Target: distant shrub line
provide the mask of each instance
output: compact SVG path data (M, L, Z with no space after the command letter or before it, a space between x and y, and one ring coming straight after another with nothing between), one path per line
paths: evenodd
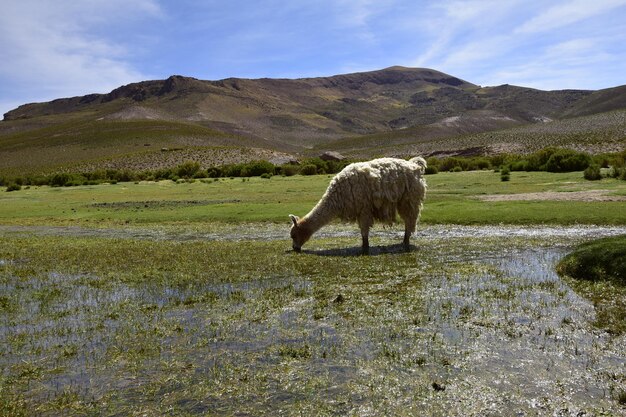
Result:
M175 181L208 178L262 177L268 179L275 175L289 176L301 175L333 174L342 170L349 162L345 161L325 161L319 158L305 159L301 164L274 165L270 162L261 160L246 163L230 164L202 169L198 162L186 162L175 167L155 170L137 171L126 169L107 169L78 173L57 173L49 175L30 175L14 177L0 177L0 186L6 186L8 191L19 190L24 186L37 186L46 185L56 187L67 186L90 185L105 183L170 180ZM626 180L626 151L610 154L593 155L568 149L554 148L547 148L529 155L509 154L470 157L454 156L442 158L428 157L426 174L430 175L445 171L456 172L478 170L494 170L500 172L502 181L508 181L512 171L536 171L563 172L584 171L584 177L589 180L597 180L607 176Z
M349 162L326 161L319 158L311 158L306 160L301 164L293 164L275 165L267 161L262 160L236 164L230 164L202 169L199 163L190 161L172 168L165 168L156 170L136 171L125 169L105 169L79 173L57 173L49 175L30 175L14 177L0 177L0 186L6 186L8 191L20 190L24 186L44 186L61 187L85 185L93 185L105 183L170 180L174 181L209 178L261 177L268 179L275 175L289 176L298 175L334 174L344 168Z
M464 157L454 156L443 158L431 157L427 159L428 165L426 173L431 174L444 171L454 172L491 169L502 172L502 180L507 181L512 171L530 171L565 172L584 171L585 178L591 180L600 179L606 176L626 180L626 151L617 153L594 155L569 149L555 148L547 148L528 155L512 154L502 154L491 156Z

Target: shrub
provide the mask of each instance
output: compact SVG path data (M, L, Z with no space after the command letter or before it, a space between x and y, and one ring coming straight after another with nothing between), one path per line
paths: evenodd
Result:
M263 179L270 179L272 176L273 175L269 173L265 173L260 176Z
M580 153L570 150L562 149L553 153L545 164L547 172L568 172L585 170L591 164L591 157L585 153Z
M316 170L318 170L317 166L313 164L308 164L301 167L300 172L301 175L315 175L319 172Z
M507 154L499 154L490 157L490 163L492 167L500 167L500 166L505 164L505 160L509 157Z
M462 172L463 170L464 169L460 166L459 165L455 166L449 171L454 172Z
M305 160L303 164L304 166L309 165L314 165L316 168L316 173L321 174L327 173L330 172L330 168L327 161L325 161L318 157L314 157L316 158L312 158ZM304 174L307 175L312 175L310 174Z
M515 161L510 163L508 169L511 171L531 171L535 169L529 169L529 165L530 167L529 161L525 160L518 160L520 161Z
M505 182L510 180L510 170L509 168L505 166L506 167L502 167L500 171L501 181Z
M222 170L218 167L212 167L207 170L207 174L209 178L218 178L222 176Z
M452 171L457 167L462 168L459 170L463 170L462 166L463 166L464 162L461 158L455 157L448 157L441 161L438 167L440 171Z
M27 176L26 180L26 184L30 185L34 185L38 186L47 185L49 184L49 180L48 177L41 175L37 175L33 176Z
M260 176L264 174L268 174L272 175L275 171L275 167L271 162L265 161L260 160L258 161L254 161L243 165L240 172L240 175L245 177Z
M7 187L6 191L9 192L13 191L17 191L21 190L22 186L19 184L15 183L11 183L7 185Z
M437 167L438 166L427 166L427 167L425 170L425 174L428 175L433 175L438 173L439 171Z
M298 165L290 164L285 164L280 167L280 173L285 176L291 176L295 175L299 172L300 168Z
M199 172L201 168L199 162L188 161L176 167L175 171L177 176L181 178L193 178Z
M162 169L159 169L153 172L153 178L158 181L159 180L171 179L174 175L172 169L166 168Z
M107 170L107 178L109 182L113 181L120 182L128 182L135 181L136 175L134 172L127 169L122 170Z
M223 176L228 177L240 177L244 166L244 164L229 164L231 165L226 165L222 167L222 170Z
M103 170L94 170L96 171L82 173L82 176L86 178L89 181L101 182L107 179L107 172Z
M66 186L72 179L72 178L69 174L65 173L58 173L52 175L49 180L49 185L54 186L60 187L61 186Z
M326 161L327 167L325 171L327 172L325 173L335 174L339 172L348 165L348 161Z
M491 166L490 160L484 157L474 157L476 158L472 158L468 167L469 170L480 170L489 169Z
M602 178L600 166L595 164L593 164L584 170L584 178L587 180L601 180Z
M435 167L439 171L441 170L440 166L441 162L437 157L430 157L426 159L428 168L429 167Z

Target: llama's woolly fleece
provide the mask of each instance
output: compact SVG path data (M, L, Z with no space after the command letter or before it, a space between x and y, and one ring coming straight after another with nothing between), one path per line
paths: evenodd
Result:
M397 212L405 222L406 242L409 235L414 232L416 223L420 213L425 195L426 185L423 177L427 162L419 156L408 161L392 158L383 158L370 161L351 164L334 177L320 201L302 220L294 219L292 234L294 241L306 241L315 231L335 218L339 218L344 221L356 221L359 225L365 243L371 225L376 221L388 224L394 223Z

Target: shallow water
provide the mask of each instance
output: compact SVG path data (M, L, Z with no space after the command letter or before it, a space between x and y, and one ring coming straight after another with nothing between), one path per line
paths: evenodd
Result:
M278 240L289 239L289 224L254 223L252 224L224 225L212 226L212 231L199 231L170 228L141 228L137 227L117 228L92 228L73 226L30 226L0 225L0 235L17 235L26 234L38 236L65 236L107 238L116 238L183 241L197 240L208 241ZM604 236L612 236L626 233L626 226L589 226L585 225L573 226L472 226L450 225L434 225L432 226L419 226L413 238L436 239L497 237L549 239L557 238L578 240ZM360 233L355 225L341 224L336 223L324 227L313 236L312 243L316 239L347 237L354 237L360 244ZM386 228L375 226L369 234L374 238L401 240L403 235L400 225Z
M106 286L90 273L76 274L14 275L10 273L30 261L1 260L0 294L10 294L12 310L0 311L0 367L4 381L12 381L31 407L65 401L68 394L101 412L100 402L112 404L117 414L151 407L163 411L159 403L175 397L177 409L193 414L289 415L296 411L311 415L411 415L624 415L614 393L626 389L626 337L612 337L593 326L594 306L579 296L554 272L554 266L578 241L626 232L626 228L614 227L490 227L432 226L420 228L414 240L418 248L408 254L396 250L397 230L377 230L374 263L390 276L383 278L364 268L362 275L342 277L309 276L301 272L223 283L208 282L184 288L158 284L128 285L120 282ZM0 234L167 240L285 240L284 227L271 224L252 229L233 225L210 233L200 232L0 226ZM353 227L333 225L320 234L308 253L335 256L328 262L340 262L359 248L327 249L327 237L359 237ZM392 269L397 257L414 257L411 270Z

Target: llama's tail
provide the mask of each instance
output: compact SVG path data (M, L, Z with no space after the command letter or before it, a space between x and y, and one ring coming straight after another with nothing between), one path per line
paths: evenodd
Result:
M427 166L427 162L426 161L423 157L419 156L409 159L409 163L410 162L419 166L422 173L423 174L424 173Z

